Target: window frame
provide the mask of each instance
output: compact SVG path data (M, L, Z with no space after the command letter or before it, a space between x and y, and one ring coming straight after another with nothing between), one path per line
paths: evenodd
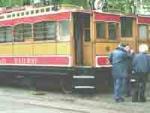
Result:
M14 42L23 42L31 37L32 37L32 24L18 24L18 25L14 26ZM28 36L29 34L27 33L28 35L27 36L25 31L27 31L27 32L31 31L30 34L31 36ZM31 29L29 29L29 27L26 27L27 30L25 30L25 27L23 26L30 25L30 27ZM21 40L18 40L20 37L16 38L17 36L21 36ZM16 29L16 27L21 27ZM18 30L18 32L16 30ZM18 29L19 29L19 30ZM17 34L18 33L18 34ZM16 34L17 34L17 35Z
M95 24L95 30L96 40L100 40L99 41L103 40L107 40L107 23L104 21L96 21ZM97 24L99 23L103 23L104 25L104 36L103 37L99 37L97 33Z
M128 39L128 38L132 38L134 34L134 29L133 29L134 26L133 23L134 23L134 18L133 17L125 17L124 16L120 18L120 32L121 32L121 38L126 39L127 38ZM129 24L127 24L127 21L128 21L127 19L130 19L132 24L129 23L129 22L128 22ZM127 34L128 31L129 29L130 28L131 31L129 31L130 32L130 34ZM123 20L124 17L124 24L122 20ZM129 27L129 25L132 25ZM122 28L124 26L124 28ZM131 27L131 28L130 27Z
M57 22L55 21L43 21L45 22L40 22L38 23L33 24L33 40L36 41L53 41L57 39ZM47 37L49 32L47 30L47 34L46 31L44 29L47 29L45 28L49 26L46 26L46 23L50 23L49 22L54 24L55 22L55 31L52 33L55 33L55 36L53 38ZM37 38L36 36L39 32L39 31L43 33L39 34L44 38ZM37 27L38 26L39 26L39 28ZM43 31L40 30L42 30L43 28ZM36 24L38 25L36 26ZM50 30L49 28L48 30ZM36 30L38 31L35 31Z
M61 20L63 21L58 21L57 24L58 30L57 28L58 32L57 30L58 34L56 35L58 35L57 40L60 41L70 41L70 35L71 37L70 32L71 32L70 27L70 20ZM61 25L59 24L62 22L68 22L68 35L64 37L68 37L64 39L65 38L61 38L62 36L61 31L61 27L60 29Z
M4 41L1 41L0 39L0 43L6 43L13 42L14 39L13 34L13 27L9 26L3 26L5 27L0 27L1 28L3 29L2 33L3 31L3 37ZM13 37L9 38L12 40L8 40L6 39L10 39L6 37L11 36ZM11 34L6 32L9 32L7 31L11 32ZM10 29L9 30L9 28L10 28ZM9 34L9 35L8 36L8 34Z
M150 27L146 24L139 24L138 26L138 30L139 40L148 40L149 38L149 32L148 27ZM145 38L141 37L140 32L140 28L141 26L145 26L146 28L146 33L147 31L146 36L147 34L146 38L144 37ZM142 30L143 30L143 29L142 28Z
M115 41L119 40L118 39L118 32L119 24L116 22L107 22L107 24L108 28L107 26L108 34L108 40ZM110 31L109 26L109 24L114 24L115 26L115 35L116 35L114 39L110 38L109 29Z

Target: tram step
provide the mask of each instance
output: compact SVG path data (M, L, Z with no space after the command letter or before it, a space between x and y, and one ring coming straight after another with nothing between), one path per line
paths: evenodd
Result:
M95 89L95 86L74 86L74 89Z
M91 76L87 75L88 76L84 75L82 76L73 76L73 86L95 86L95 76Z
M95 85L95 76L87 75L76 75L74 76L73 77L73 88L75 93L83 93L88 94L95 93L96 88Z

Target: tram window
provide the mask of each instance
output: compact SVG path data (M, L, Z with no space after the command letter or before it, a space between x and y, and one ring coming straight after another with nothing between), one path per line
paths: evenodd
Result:
M32 37L32 28L30 24L21 24L14 27L15 32L14 39L16 42L20 42L25 40L31 37Z
M13 14L12 17L15 17L15 14Z
M39 10L36 10L36 13L39 13Z
M23 13L22 11L21 16L24 16L24 12Z
M60 22L59 23L59 40L64 41L68 41L69 39L70 30L69 25L69 21L62 21Z
M44 9L41 9L41 12L44 12Z
M84 29L84 41L87 41L85 42L90 41L90 29L88 28L89 29Z
M83 26L84 24L83 33L84 41L86 42L90 41L90 20L89 13L88 15L84 15L84 19Z
M33 11L32 9L31 14L34 14L34 10Z
M105 37L105 23L103 22L98 22L100 23L96 23L96 30L97 38L100 39L104 39Z
M148 37L148 26L146 25L139 25L139 38L142 39L147 39Z
M0 16L0 19L4 19L4 16Z
M129 17L121 17L121 36L124 37L132 37L132 34L133 30L132 32L133 24L133 18Z
M56 22L45 22L45 27L44 25L45 29L45 33L44 34L46 39L50 40L54 40L56 37Z
M26 15L29 15L29 12L27 10Z
M32 28L31 24L23 24L23 36L25 39L33 37L32 36Z
M34 24L34 39L37 40L55 40L56 36L56 22L42 22Z
M7 27L5 28L6 36L6 42L12 42L13 40L12 27Z
M13 41L12 28L10 27L1 27L0 30L0 40L1 44L3 42L9 42Z
M7 18L11 18L11 15L7 15Z
M46 12L49 12L50 10L50 8L46 8Z
M5 42L5 35L6 35L4 27L0 27L0 40L1 44L3 42Z
M17 13L18 18L20 15L20 13Z
M109 39L112 40L116 40L117 36L116 34L117 28L117 24L115 23L108 23L108 27Z

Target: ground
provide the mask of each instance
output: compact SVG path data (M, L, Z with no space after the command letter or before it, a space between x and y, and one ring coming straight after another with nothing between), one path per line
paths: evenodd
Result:
M147 96L148 101L145 103L133 103L131 102L131 98L126 98L125 97L126 101L122 103L116 103L112 98L112 94L98 94L90 96L88 95L84 95L66 94L58 92L48 92L34 91L25 89L17 88L4 87L0 87L0 101L1 99L0 106L0 113L149 113L150 111L150 102L149 89L147 92Z

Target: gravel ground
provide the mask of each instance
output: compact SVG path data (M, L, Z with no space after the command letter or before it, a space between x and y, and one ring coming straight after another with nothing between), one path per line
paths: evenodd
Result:
M150 113L150 90L150 86L148 83L147 92L147 102L145 103L133 103L131 102L131 98L125 98L126 101L122 103L116 103L112 98L112 94L99 94L91 96L79 95L70 94L66 94L55 92L46 92L34 91L22 89L12 88L4 87L0 87L0 94L1 98L6 98L11 102L21 103L26 106L29 105L39 107L37 108L42 107L41 110L42 111L43 108L48 108L55 109L56 112L53 113L59 113L57 110L61 111L60 113ZM0 105L0 111L2 107L3 109L2 103ZM16 111L12 112L9 113L20 113ZM45 112L40 112L40 113L44 113ZM51 113L50 111L47 113Z

